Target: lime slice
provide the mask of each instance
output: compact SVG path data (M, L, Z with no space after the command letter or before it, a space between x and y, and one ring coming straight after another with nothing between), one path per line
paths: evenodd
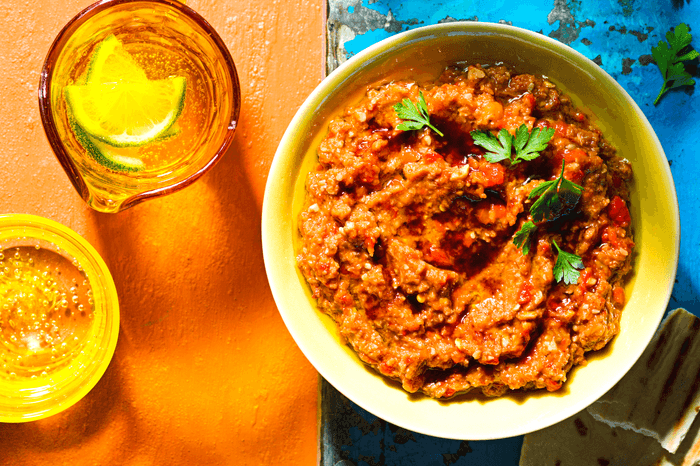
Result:
M134 172L141 171L144 167L143 161L133 156L134 148L119 148L106 144L99 140L90 136L71 118L70 121L71 128L80 144L96 162L108 169L117 172ZM126 155L127 151L132 154Z
M120 82L142 82L148 80L145 72L124 48L122 44L114 35L110 35L97 45L89 63L86 79L88 84L100 84Z
M131 146L141 146L158 138L172 126L182 111L185 96L186 82L185 77L175 77L162 80L153 81L109 83L80 86L66 86L65 95L72 114L78 124L90 135L107 143L118 147Z
M176 136L181 132L181 128L177 122L174 124L166 131L159 137L157 141L160 142L171 139L172 138Z
M144 163L140 158L134 156L138 148L129 147L123 148L112 146L90 136L71 118L70 125L79 143L96 162L108 169L117 172L137 172L142 170L146 167ZM176 136L180 133L181 129L176 122L162 135L158 139L158 143Z
M175 77L159 80L149 80L144 71L125 49L115 36L109 36L97 46L88 66L87 81L85 85L67 85L64 90L70 113L80 127L92 137L116 147L134 147L141 146L162 137L178 118L184 105L186 82L185 77Z

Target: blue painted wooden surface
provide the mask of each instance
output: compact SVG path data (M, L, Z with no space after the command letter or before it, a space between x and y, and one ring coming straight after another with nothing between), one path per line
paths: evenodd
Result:
M662 78L651 56L651 50L669 29L682 22L690 25L695 50L700 50L700 0L558 0L542 2L510 0L328 0L328 71L346 59L374 43L399 32L429 24L459 20L502 22L545 34L569 45L600 65L620 83L638 104L655 130L667 155L676 186L681 217L681 247L677 277L669 308L683 307L700 316L700 187L700 167L700 68L697 58L686 67L698 82L695 86L676 89L664 96L656 107L653 102L662 84ZM518 465L522 438L483 442L462 442L434 438L407 431L391 425L354 405L322 381L322 413L321 438L322 462L324 466Z

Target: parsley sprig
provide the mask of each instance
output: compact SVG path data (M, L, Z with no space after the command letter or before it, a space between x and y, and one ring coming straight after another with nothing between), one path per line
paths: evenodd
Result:
M564 251L560 248L554 239L552 239L552 243L557 251L557 258L553 269L554 277L558 283L562 281L566 284L569 285L577 283L580 275L579 270L583 269L584 265L581 258L575 254Z
M513 241L517 248L522 248L523 254L529 254L531 242L537 230L537 223L552 221L568 213L578 202L583 191L583 187L569 180L564 177L565 161L562 159L562 169L559 176L554 180L543 182L531 191L527 198L531 199L538 198L530 207L530 214L533 220L525 222L514 236ZM561 250L555 240L551 241L557 251L557 258L554 268L555 279L559 282L563 280L565 284L572 284L577 282L579 277L579 269L583 269L583 263L579 256Z
M527 255L530 251L530 246L538 227L538 223L552 221L568 213L578 202L584 188L564 177L565 161L562 159L562 168L558 177L554 180L543 182L531 191L528 198L533 199L537 198L530 208L531 220L524 222L513 238L513 243ZM554 128L534 128L531 133L525 124L518 127L513 137L506 129L501 129L496 136L490 132L474 131L470 133L475 144L488 150L483 156L488 162L495 163L508 160L512 166L524 161L534 160L545 149L555 133ZM554 240L551 240L557 251L557 258L554 268L555 280L569 284L576 283L580 275L578 269L583 269L583 263L579 256L561 250Z
M668 90L686 85L693 85L695 82L690 74L685 70L683 62L692 60L700 56L699 52L689 47L693 36L689 32L689 28L684 22L676 26L673 31L666 32L666 37L668 44L663 41L659 41L658 46L652 48L652 55L662 75L664 82L660 92L653 103L656 106L660 99Z
M393 107L398 117L403 120L396 128L403 131L419 130L426 125L441 137L444 134L431 124L429 120L429 115L427 105L422 92L419 93L418 105L414 104L410 99L404 98L401 103L397 103Z
M557 251L557 258L553 270L555 280L558 282L564 281L566 285L577 283L580 275L579 270L584 268L582 260L578 255L564 251L559 247L555 240L552 239L552 243ZM526 221L521 228L514 236L513 242L517 247L521 247L525 255L529 254L532 237L537 230L537 225L531 221Z
M470 132L475 144L481 146L489 151L484 154L484 158L491 163L496 163L505 160L509 160L512 165L525 161L529 161L538 157L541 151L545 149L555 132L554 128L546 128L544 129L536 128L529 132L528 127L524 124L518 127L514 138L506 129L501 129L496 137L491 132L475 131ZM512 157L513 148L515 151L515 157Z
M562 169L559 176L554 180L547 181L540 184L531 191L528 197L530 199L540 196L530 207L530 214L535 222L550 221L563 215L576 205L583 191L583 187L569 180L564 177L565 161L562 159Z
M532 241L532 237L537 230L537 226L531 221L527 221L522 225L520 229L515 235L513 239L513 242L517 247L522 249L524 255L528 255L530 250L530 245Z

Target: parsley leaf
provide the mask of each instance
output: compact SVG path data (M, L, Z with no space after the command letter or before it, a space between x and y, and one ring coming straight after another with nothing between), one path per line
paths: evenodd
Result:
M516 132L516 136L514 144L516 155L513 164L519 163L522 160L530 161L538 157L541 151L545 149L548 143L553 137L555 132L555 128L544 128L546 129L534 128L528 137L527 126L521 125Z
M524 160L530 161L538 157L541 151L545 149L556 131L552 128L546 128L544 129L536 128L529 132L527 125L523 124L516 130L515 138L505 129L501 129L496 137L491 132L471 131L470 134L475 144L481 146L489 151L484 154L484 158L491 163L495 163L504 160L508 160L514 165ZM512 157L512 149L515 148L515 158Z
M689 32L689 28L684 22L676 26L673 31L666 32L666 38L669 44L659 41L658 46L652 48L652 55L662 75L664 82L660 92L654 102L656 106L662 96L671 89L686 85L694 85L695 82L690 74L686 71L682 62L692 60L700 56L699 52L691 48L680 54L683 50L689 48L692 38Z
M484 154L484 158L489 162L494 163L504 160L511 160L511 151L513 140L513 138L506 129L501 129L497 139L491 132L473 131L470 134L475 144L481 146L489 151Z
M577 203L583 191L583 187L565 178L564 177L565 161L562 159L562 171L557 179L544 182L533 189L528 196L529 200L539 196L539 198L530 206L530 213L534 222L549 221L554 219L563 215Z
M520 229L515 235L513 239L513 242L518 248L522 248L523 255L529 254L532 235L537 231L537 226L531 221L527 221L522 225Z
M555 247L557 251L557 258L553 270L554 276L557 282L565 281L563 282L568 285L577 283L580 275L579 269L580 270L584 268L581 258L575 254L561 250L556 241L552 239L552 243Z
M394 105L394 110L399 118L405 120L395 127L403 131L418 130L426 126L430 128L442 137L444 135L429 122L429 115L427 105L422 92L420 92L417 107L409 98L404 98L402 102Z

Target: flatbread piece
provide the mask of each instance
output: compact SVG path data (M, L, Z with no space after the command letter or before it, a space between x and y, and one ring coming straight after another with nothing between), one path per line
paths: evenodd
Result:
M675 453L700 410L700 319L683 309L676 309L664 321L642 356L624 378L612 389L588 408L589 413L596 419L613 427L621 427L655 438L668 452Z

